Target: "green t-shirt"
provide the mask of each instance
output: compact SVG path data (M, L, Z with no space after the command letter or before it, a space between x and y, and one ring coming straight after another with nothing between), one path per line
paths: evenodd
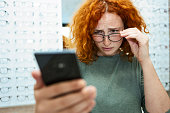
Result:
M92 111L92 113L142 113L141 108L142 107L144 111L144 113L148 113L146 110L145 106L144 91L144 85L143 80L142 69L139 63L136 58L133 58L133 62L129 62L128 60L124 59L121 58L119 54L109 57L100 56L97 60L98 61L94 61L92 65L87 65L84 63L79 63L81 72L83 77L86 81L88 86L89 85L94 85L97 89L96 105Z
M93 62L93 64L91 65L87 65L84 63L79 62L80 69L82 74L82 77L86 80L87 84L88 85L92 85L96 87L97 89L96 105L92 111L92 113L142 113L141 108L141 106L144 112L144 113L148 113L145 107L144 88L143 72L141 67L139 63L136 58L133 58L133 62L129 62L126 58L122 59L119 54L109 57L100 56L97 61ZM166 113L170 113L170 110L166 112Z

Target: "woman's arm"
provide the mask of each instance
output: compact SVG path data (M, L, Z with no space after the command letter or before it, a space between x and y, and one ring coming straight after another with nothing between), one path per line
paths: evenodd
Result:
M143 70L144 84L145 103L147 111L151 113L164 113L170 109L170 100L168 95L160 81L158 76L150 59L146 59L146 61L142 62L141 65Z
M161 83L158 77L153 65L149 56L149 38L146 36L136 28L129 28L125 30L124 29L121 33L121 36L126 38L130 46L133 53L136 57L140 63L143 70L144 84L145 103L146 108L148 112L153 113L164 113L170 109L170 99L164 88Z

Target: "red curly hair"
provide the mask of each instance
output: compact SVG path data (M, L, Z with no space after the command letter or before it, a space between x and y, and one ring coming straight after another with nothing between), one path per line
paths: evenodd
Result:
M71 31L73 38L72 38L76 47L76 53L80 61L85 63L88 64L92 63L94 61L98 59L97 52L98 50L96 46L93 42L93 40L91 36L93 33L98 23L98 22L102 16L106 11L110 13L115 13L120 16L124 24L124 28L131 28L135 27L139 29L139 30L143 32L148 33L146 30L146 25L143 19L133 4L130 0L86 0L85 2L75 14L73 18L73 20L70 27L71 27ZM126 39L124 39L122 43L119 51L122 51L122 56L128 56L128 60L131 61L132 61L132 57L134 56Z

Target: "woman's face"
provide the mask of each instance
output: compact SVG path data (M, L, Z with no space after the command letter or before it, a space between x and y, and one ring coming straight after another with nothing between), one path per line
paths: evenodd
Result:
M119 16L115 13L110 13L106 12L101 18L98 23L97 27L95 28L94 33L92 36L95 43L98 48L98 50L97 55L100 56L112 56L118 53L118 50L121 45L123 40L120 36L119 31L123 30L124 29L124 25L120 16ZM105 37L100 39L104 39L102 41L97 37L101 36L102 37L102 35L108 35L110 35L110 39L110 41L108 37L109 36L103 36ZM97 35L99 34L103 34L101 35ZM110 34L112 34L111 36ZM118 42L115 42L116 41Z

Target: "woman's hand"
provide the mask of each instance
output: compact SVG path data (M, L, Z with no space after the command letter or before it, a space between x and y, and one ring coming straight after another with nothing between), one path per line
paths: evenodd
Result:
M136 28L130 28L126 29L120 32L121 36L126 38L131 48L131 50L133 53L137 58L140 63L144 62L146 60L150 59L149 54L149 38Z
M88 113L91 111L95 104L95 102L94 100L96 96L96 88L92 86L88 86L87 88L85 81L83 79L73 80L65 82L57 83L53 85L47 86L45 86L42 80L41 74L40 71L31 72L33 77L36 81L36 83L34 87L34 92L36 103L35 107L36 111L36 113ZM62 94L66 94L62 96L61 96ZM57 97L55 96L59 96L60 97ZM71 93L68 92L73 92Z

